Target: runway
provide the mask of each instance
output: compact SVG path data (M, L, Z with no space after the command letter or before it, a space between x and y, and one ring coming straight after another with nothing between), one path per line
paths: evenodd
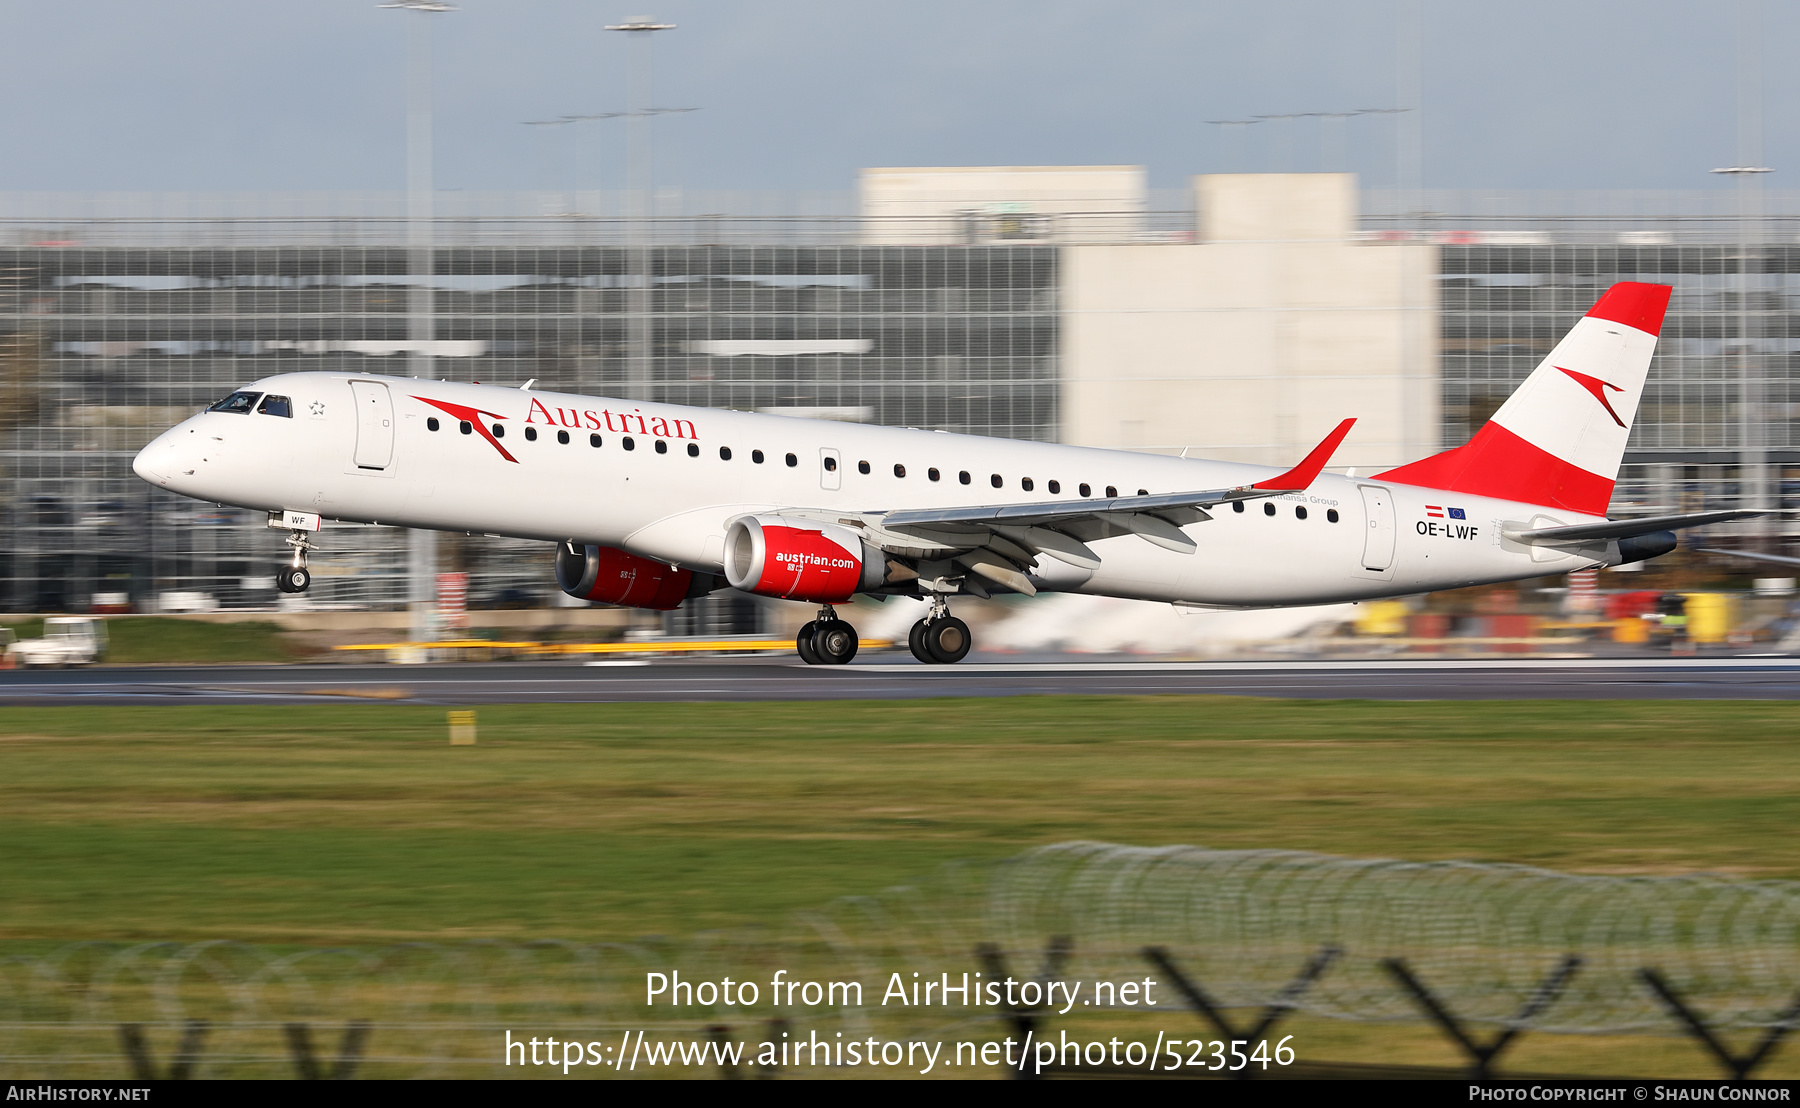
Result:
M883 655L843 667L810 667L786 657L684 658L649 661L395 665L285 665L121 667L0 672L0 706L72 706L114 704L212 704L289 705L372 701L457 706L507 703L720 702L1052 695L1212 695L1399 700L1576 699L1800 699L1800 658L1754 656L1676 659L1575 659L1235 662L1177 662L1071 656L1021 660L992 655L945 667L924 667L903 656Z

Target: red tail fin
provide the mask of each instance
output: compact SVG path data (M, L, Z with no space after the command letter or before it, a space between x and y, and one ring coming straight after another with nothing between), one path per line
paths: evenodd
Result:
M1376 475L1387 481L1561 508L1590 515L1605 515L1671 290L1668 286L1625 282L1613 285L1466 445Z

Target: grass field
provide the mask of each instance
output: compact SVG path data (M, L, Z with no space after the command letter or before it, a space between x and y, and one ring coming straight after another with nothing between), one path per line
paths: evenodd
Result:
M1084 837L1126 843L1301 848L1347 855L1524 862L1579 872L1674 873L1707 870L1751 877L1800 877L1789 834L1800 814L1800 705L1775 702L1409 703L1074 697L882 703L484 707L476 747L449 747L443 710L377 703L314 708L169 707L0 710L0 950L31 953L83 939L237 939L259 944L378 944L412 940L681 937L706 928L779 923L792 911L934 875L947 861L1000 858L1038 844ZM1514 1072L1714 1074L1717 1067L1690 1043L1658 1037L1528 1036L1507 1062ZM1424 1024L1372 1025L1299 1017L1289 1025L1307 1057L1459 1065L1440 1032ZM44 1058L92 1057L82 1075L123 1073L104 1027L82 1040L47 1039ZM1151 1037L1163 1023L1071 1017L1057 1026ZM244 1073L284 1074L280 1044L268 1041L269 1062ZM1766 1074L1792 1077L1800 1063L1782 1055ZM492 1048L479 1034L465 1049L485 1058ZM44 1065L20 1063L14 1076L41 1076Z
M1125 843L1302 848L1349 855L1512 861L1582 872L1671 873L1706 870L1756 877L1800 877L1790 831L1800 819L1800 704L1746 702L1374 703L1175 698L1034 698L891 703L523 706L481 709L479 746L448 747L443 710L407 706L4 709L0 716L0 939L217 938L304 943L454 937L626 938L756 922L933 873L949 860L998 858L1037 844L1084 837Z

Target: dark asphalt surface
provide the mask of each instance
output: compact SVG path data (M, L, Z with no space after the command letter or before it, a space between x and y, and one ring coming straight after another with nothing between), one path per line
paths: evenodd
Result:
M1090 656L1030 660L978 655L955 666L925 667L902 655L880 655L842 667L810 667L788 657L685 658L649 661L395 665L291 665L115 667L0 672L0 706L130 704L296 704L364 701L456 705L511 703L895 699L1073 694L1102 695L1189 694L1413 700L1560 699L1800 699L1800 658L1577 659L1237 662L1164 662Z

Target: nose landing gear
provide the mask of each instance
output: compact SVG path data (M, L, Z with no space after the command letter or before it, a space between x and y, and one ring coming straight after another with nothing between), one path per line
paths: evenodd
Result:
M812 665L839 665L847 663L855 656L859 645L857 633L851 624L838 618L832 606L826 605L820 609L819 618L804 625L796 637L796 647L802 659Z
M311 575L306 566L306 556L312 547L306 531L293 530L285 541L293 549L292 562L278 571L276 579L277 587L281 592L293 594L305 592L311 584Z
M915 658L926 664L951 664L962 660L972 648L972 637L967 624L951 615L947 603L942 596L935 596L928 617L912 625L908 638L908 645Z

